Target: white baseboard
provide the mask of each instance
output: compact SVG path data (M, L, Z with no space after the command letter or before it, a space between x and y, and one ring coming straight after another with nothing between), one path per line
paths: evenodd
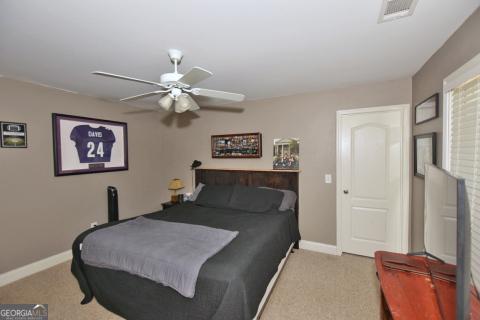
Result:
M0 274L0 287L8 284L18 280L49 268L72 259L72 252L73 251L69 250L49 257L15 269L2 274Z
M299 246L300 248L301 249L318 252L327 254L336 255L341 255L340 251L339 253L336 246L322 243L304 240L300 240Z

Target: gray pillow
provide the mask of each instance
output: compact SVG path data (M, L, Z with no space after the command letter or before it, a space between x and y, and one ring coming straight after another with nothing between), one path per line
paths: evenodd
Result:
M207 185L203 186L196 199L194 203L198 205L206 207L221 208L227 208L233 191L233 187L229 185Z
M190 198L190 202L191 200L192 202L196 200L200 192L205 185L206 184L200 183L199 183L192 194Z
M251 212L257 212L259 213L268 211L272 209L278 209L282 201L283 193L276 190L270 189L262 189L254 187L250 187L239 185L234 185L233 192L229 203L229 207L233 209Z
M260 187L258 188L276 190L282 192L283 194L283 198L280 206L278 209L279 211L294 210L297 198L297 196L295 192L290 190L278 189L266 187Z

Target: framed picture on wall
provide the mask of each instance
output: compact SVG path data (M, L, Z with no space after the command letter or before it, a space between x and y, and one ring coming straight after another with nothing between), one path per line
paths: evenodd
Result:
M273 140L273 170L299 170L299 138L280 138Z
M418 104L415 108L415 124L420 124L431 120L439 116L439 94L437 93Z
M414 136L414 175L421 178L424 178L425 172L425 163L437 165L436 156L436 133L428 133Z
M25 123L10 122L6 122L2 121L0 124L1 143L1 147L6 148L27 148L27 127Z
M53 130L54 172L55 176L104 172L124 170L128 170L128 146L127 123L53 113L52 116Z
M262 137L261 133L242 133L239 134L211 135L211 146L212 158L262 158Z

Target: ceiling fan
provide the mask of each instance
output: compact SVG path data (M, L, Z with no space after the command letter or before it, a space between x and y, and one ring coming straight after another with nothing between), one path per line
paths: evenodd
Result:
M177 69L183 57L183 53L179 50L175 49L171 49L167 51L174 68L174 72L170 73L165 73L160 76L160 82L151 81L99 71L92 72L92 74L132 81L149 84L160 88L158 90L120 99L120 101L129 101L136 100L152 96L161 95L161 97L158 101L159 106L167 111L173 110L178 113L182 113L186 111L195 111L200 109L198 103L193 99L191 95L235 102L239 102L244 100L245 96L242 94L192 87L193 85L210 77L213 73L202 68L198 67L193 67L190 71L185 74L178 73Z

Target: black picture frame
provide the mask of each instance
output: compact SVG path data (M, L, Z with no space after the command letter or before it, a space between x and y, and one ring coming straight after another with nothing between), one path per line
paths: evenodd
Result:
M418 125L432 120L439 117L439 93L435 93L435 94L429 97L421 102L415 106L415 124ZM431 101L433 101L435 105L434 110L434 115L431 117L419 120L419 116L418 113L420 109L430 102Z
M54 158L54 176L61 176L107 172L122 171L129 169L128 156L128 128L127 123L123 122L93 118L71 115L52 113L53 156ZM99 141L98 136L91 139L97 142L86 141L92 132L107 134L115 140ZM72 129L63 128L65 122L69 122L82 123L77 125ZM86 136L75 136L76 141L72 139L73 131L78 128L87 130L78 131L80 135L86 133ZM102 143L101 158L106 153L105 161L96 161L99 156L100 141ZM93 152L93 157L92 161L85 162L87 157L90 157ZM78 143L84 144L86 142L87 149L83 146L77 146ZM71 144L64 146L66 140ZM115 166L114 161L120 163ZM68 161L69 168L66 167ZM64 135L69 134L68 138ZM73 160L75 158L78 162Z
M3 148L28 148L27 129L27 125L26 123L7 121L0 121L0 146ZM13 141L9 141L16 138L21 140ZM19 142L23 142L19 144Z
M422 134L414 136L414 175L420 178L424 178L424 167L425 163L431 163L431 164L436 165L437 163L437 157L436 152L437 154L436 146L437 136L435 132L432 133ZM420 148L419 141L425 139L430 139L430 155L431 157L428 162L425 162L424 157L427 155L419 155L423 151L418 148ZM418 161L422 161L423 162L419 165Z
M213 135L211 137L211 154L212 158L262 158L262 134L258 132L254 133L245 133L233 134ZM246 141L250 139L252 141L249 144L239 143L241 141ZM229 148L227 146L233 145L233 147Z

